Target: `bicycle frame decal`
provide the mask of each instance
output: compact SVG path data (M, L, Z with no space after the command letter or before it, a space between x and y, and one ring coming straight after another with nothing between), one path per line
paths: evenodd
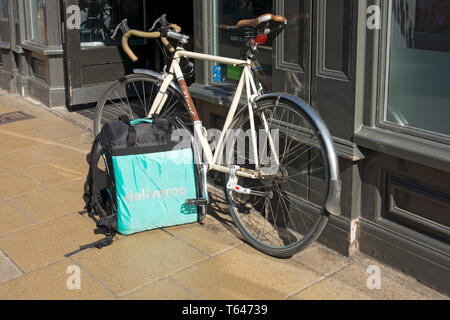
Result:
M160 113L163 108L168 96L166 92L170 84L175 78L180 86L185 101L194 124L195 135L199 141L210 169L225 173L229 173L230 169L219 164L219 157L222 153L232 123L236 115L239 103L245 86L246 91L248 111L250 119L251 129L251 138L253 154L253 158L256 166L256 170L247 172L238 171L236 174L243 177L252 178L257 178L259 173L260 165L260 160L258 154L258 144L253 111L256 106L254 100L259 94L252 73L250 60L241 60L187 51L179 48L176 52L168 73L164 74L162 83L150 110L148 117ZM181 57L208 61L237 66L235 65L243 66L244 70L242 74L230 107L219 139L214 154L213 153L207 139L205 131L200 120L195 106L183 76L179 63ZM262 118L264 129L269 141L269 145L277 165L279 165L278 161L277 151L266 119L263 113Z

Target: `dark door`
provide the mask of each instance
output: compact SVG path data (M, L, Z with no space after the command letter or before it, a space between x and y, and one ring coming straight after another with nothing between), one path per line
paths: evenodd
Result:
M311 84L311 57L312 27L312 0L305 0L293 1L285 0L276 2L277 7L276 12L286 17L288 21L288 25L284 31L277 39L276 54L273 54L273 86L272 90L275 92L287 92L301 98L307 103L311 103L311 94L310 90Z
M313 14L311 67L311 106L321 115L333 136L348 141L352 140L355 128L355 93L356 61L356 47L358 0L344 0L340 1L330 0L314 0L313 5Z
M96 102L112 81L132 72L133 68L147 68L159 71L165 62L157 41L131 38L129 42L130 46L139 58L138 63L132 63L124 53L121 47L121 33L119 33L115 40L110 39L113 30L123 19L127 18L131 29L148 30L156 19L164 13L167 13L169 21L182 26L182 32L193 36L193 0L176 3L176 9L171 2L139 0L63 0L66 19L72 14L67 12L67 8L73 5L79 6L81 11L81 29L69 29L66 22L65 33L66 75L68 91L68 106Z
M356 31L354 17L358 6L357 1L351 0L338 1L330 0L301 0L297 1L283 0L275 2L277 6L276 11L288 18L288 25L284 32L277 39L276 54L273 54L273 92L287 92L299 97L309 104L321 115L333 135L350 141L354 131L353 118L354 106L354 79L355 43Z
M113 41L110 37L112 32L122 19L127 18L130 27L142 30L147 29L146 0L63 0L63 7L65 19L65 27L64 34L67 95L67 101L69 106L94 102L98 99L111 82L131 72L133 68L144 67L152 67L154 63L154 57L145 55L148 43L144 40L134 38L130 39L130 46L141 59L134 65L121 49L121 33ZM79 29L72 26L69 20L74 13L71 6L78 6L80 10L81 25Z

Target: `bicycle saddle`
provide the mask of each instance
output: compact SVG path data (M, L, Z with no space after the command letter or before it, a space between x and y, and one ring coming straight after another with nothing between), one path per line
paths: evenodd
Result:
M275 22L280 23L286 25L288 20L284 17L279 15L275 15L268 13L253 19L247 19L241 20L237 23L236 27L238 28L251 27L259 27L261 24L269 22Z

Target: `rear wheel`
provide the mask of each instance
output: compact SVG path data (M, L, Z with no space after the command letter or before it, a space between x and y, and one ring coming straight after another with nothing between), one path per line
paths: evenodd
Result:
M162 83L158 78L148 75L131 74L124 77L114 82L107 90L97 104L94 122L94 133L97 135L106 122L118 120L119 116L126 115L131 119L144 118L148 117L149 111ZM183 98L180 93L175 90L171 86L167 90L167 100L159 116L168 119L177 116L188 126L192 125L192 121L188 112Z
M281 258L289 257L303 249L317 239L326 225L329 215L325 208L330 182L329 166L325 145L312 119L298 106L286 102L270 100L258 103L258 109L254 111L255 124L259 139L259 157L265 177L257 180L239 177L238 186L272 194L272 198L253 195L245 195L229 190L225 185L225 192L231 214L239 230L250 244L264 253ZM237 164L242 168L255 169L254 159L249 136L250 120L246 111L235 120L233 128L232 138L228 140L231 145L227 148L234 151L225 155L226 165ZM277 149L275 154L271 150L264 129L263 116L265 116ZM275 155L279 160L279 165L276 164Z

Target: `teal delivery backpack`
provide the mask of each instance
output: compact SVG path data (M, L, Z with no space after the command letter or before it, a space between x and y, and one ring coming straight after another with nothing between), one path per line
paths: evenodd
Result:
M95 140L91 151L87 193L85 195L87 211L94 211L99 217L96 224L100 228L106 228L107 236L117 233L128 235L153 229L198 222L204 218L206 202L203 198L204 187L198 149L195 145L191 131L178 119L171 120L159 119L138 119L131 122L125 115L117 121L106 123ZM100 157L104 158L106 180L101 188L98 165Z

